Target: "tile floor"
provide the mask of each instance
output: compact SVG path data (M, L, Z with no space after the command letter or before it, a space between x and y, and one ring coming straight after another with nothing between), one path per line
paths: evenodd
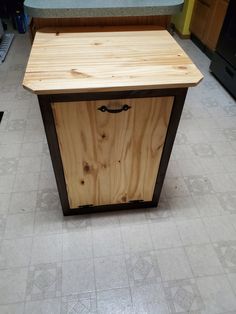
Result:
M169 313L216 314L236 314L236 103L209 73L209 60L189 40L179 41L204 74L205 78L198 87L189 90L185 106L158 209L111 213L63 218L60 206L54 177L36 97L22 89L21 84L30 48L27 35L17 35L5 63L0 66L0 111L5 111L0 128L0 309L0 314L70 314L135 314L165 314Z

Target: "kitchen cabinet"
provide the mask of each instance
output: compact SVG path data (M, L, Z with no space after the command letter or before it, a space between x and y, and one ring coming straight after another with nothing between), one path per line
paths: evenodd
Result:
M170 26L170 20L172 15L181 11L184 1L185 0L172 0L158 1L136 0L128 1L124 0L114 1L109 0L97 1L92 0L82 1L66 0L68 1L59 1L55 0L43 1L25 0L24 3L25 9L28 15L33 18L31 19L30 32L33 40L36 31L45 27L74 27L81 28L89 26L98 31L105 27L112 27L118 29L122 28L130 31L130 27L138 29L146 29L147 26L154 27L157 29L161 27L167 30Z
M216 46L226 13L228 5L229 0L196 0L193 13L190 29L192 34L196 36L206 47L212 51L215 51Z
M227 0L218 0L220 1L216 1L214 8L213 16L210 20L209 26L205 36L205 42L207 47L211 50L215 50L219 36L224 20L227 10L229 1Z
M216 0L196 0L190 28L191 32L196 36L203 42L204 42L205 34L208 28L209 21Z
M25 75L23 84L25 88L38 95L39 102L64 215L86 213L95 211L140 208L157 206L167 167L184 103L188 87L197 85L202 78L201 74L192 62L167 31L136 31L84 33L77 32L77 29L45 29L36 33Z

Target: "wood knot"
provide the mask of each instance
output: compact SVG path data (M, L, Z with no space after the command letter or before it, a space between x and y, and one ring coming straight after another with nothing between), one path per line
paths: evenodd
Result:
M101 45L103 44L99 42L95 42L94 45L99 46L97 45Z
M106 134L104 133L100 136L104 139L106 138Z
M82 180L80 181L81 185L84 185L85 184L84 180Z
M70 70L71 74L82 78L87 78L92 77L90 75L79 71L78 70L73 68L73 69Z
M187 67L185 66L180 66L177 68L182 69L187 69Z
M84 162L83 167L84 171L87 173L89 173L91 169L90 168L89 164L86 162Z
M122 195L121 201L123 202L127 202L127 196L125 194L123 197Z

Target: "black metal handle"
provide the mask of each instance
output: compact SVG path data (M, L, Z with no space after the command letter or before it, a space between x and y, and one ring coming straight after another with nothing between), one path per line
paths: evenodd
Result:
M108 107L104 106L99 107L98 110L102 111L100 112L116 113L120 113L120 112L129 110L132 107L126 104L124 104L121 108L115 109L109 109Z

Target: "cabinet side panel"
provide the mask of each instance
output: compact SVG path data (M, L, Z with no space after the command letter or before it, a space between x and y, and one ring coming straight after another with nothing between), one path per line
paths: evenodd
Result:
M64 170L70 206L72 208L84 205L100 205L125 203L136 200L152 201L154 188L168 125L174 97L158 97L160 98L131 99L100 101L63 102L52 105L61 154ZM104 112L97 110L104 105L112 111L122 108L126 104L130 109L118 113Z

